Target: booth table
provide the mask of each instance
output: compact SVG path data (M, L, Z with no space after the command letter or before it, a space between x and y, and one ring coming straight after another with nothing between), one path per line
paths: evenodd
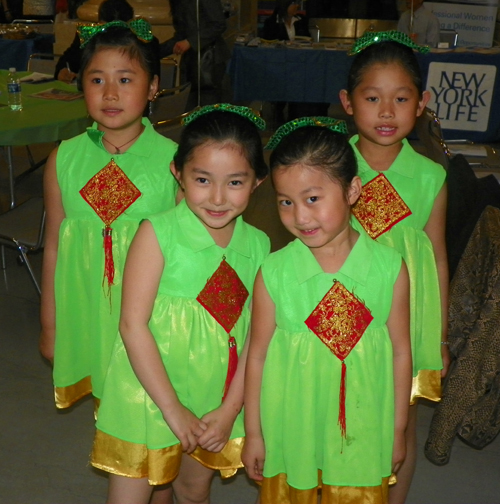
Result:
M34 53L51 53L55 37L51 34L40 34L36 36L37 37L18 40L10 39L0 38L0 69L8 69L13 66L19 71L26 70L30 55Z
M251 101L255 100L268 101L339 103L338 95L340 90L346 87L348 73L352 59L345 50L337 50L309 48L305 49L286 47L249 47L235 45L229 67L235 101ZM491 50L467 51L459 49L445 52L431 52L425 55L417 53L417 57L422 70L423 82L425 87L430 63L453 63L461 65L486 65L500 69L500 50ZM500 140L500 76L496 76L489 92L492 96L488 124L484 131L476 131L473 126L466 131L443 128L446 139L466 138L476 142L494 142ZM465 102L475 99L481 104L484 97L483 91L477 92L470 91L469 95L462 93ZM451 81L451 76L445 84Z
M7 106L8 98L6 82L8 72L0 69L0 145L6 148L9 176L11 208L15 206L14 183L14 168L12 162L12 146L29 145L39 143L54 142L70 138L84 131L90 123L83 98L70 101L51 100L32 97L30 95L47 89L54 88L71 91L76 91L75 87L58 81L54 81L37 84L30 84L22 83L22 93L23 111L13 111ZM29 74L21 73L21 77Z

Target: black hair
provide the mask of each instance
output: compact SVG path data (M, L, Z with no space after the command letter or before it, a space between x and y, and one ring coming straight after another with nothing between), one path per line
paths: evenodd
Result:
M184 166L192 157L196 148L207 143L213 143L217 144L232 143L238 146L254 171L257 179L262 180L268 175L268 167L264 159L261 138L258 129L250 120L231 112L213 111L202 115L188 124L182 132L177 152L174 157L174 161L177 171L182 172Z
M119 49L132 60L136 59L149 76L150 82L158 72L159 63L152 44L140 41L134 33L128 28L120 26L110 26L110 27L92 37L82 51L81 61L81 65L78 77L78 86L81 91L82 87L82 78L85 70L89 64L92 58L98 51L106 49Z
M287 18L288 16L288 8L291 4L296 3L298 3L297 0L276 0L275 12L277 13L279 18L283 20Z
M421 98L423 91L423 86L420 68L416 57L412 49L402 44L396 42L388 41L371 45L356 55L350 69L348 77L347 91L350 95L361 81L364 73L374 64L387 64L394 63L398 64L409 74Z
M104 22L109 22L115 20L121 20L126 22L131 20L134 16L134 10L132 6L125 0L104 0L100 5L98 11L98 17L99 21Z
M332 131L325 127L315 126L306 126L298 129L284 137L271 154L270 161L271 173L279 169L284 169L297 164L301 164L312 169L322 170L331 180L340 184L345 196L353 179L357 174L357 164L354 152L348 140L346 135Z

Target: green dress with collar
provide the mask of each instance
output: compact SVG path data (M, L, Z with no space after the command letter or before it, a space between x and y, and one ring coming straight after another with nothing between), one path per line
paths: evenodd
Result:
M378 237L377 241L396 249L403 257L408 268L410 280L410 328L413 364L413 380L411 404L420 396L438 402L441 397L441 379L440 372L442 368L441 349L440 343L442 330L440 293L436 263L432 244L424 229L428 221L436 198L445 183L446 173L442 166L415 152L405 138L402 149L390 168L383 173L413 213L397 223L388 231ZM379 174L369 166L355 146L359 138L356 134L350 141L358 161L358 173L364 185ZM358 230L362 229L360 224L354 217L351 224Z
M238 353L242 351L249 325L251 299L255 277L260 266L270 249L270 242L266 235L238 217L231 241L226 248L218 247L204 226L183 200L174 210L149 217L159 243L165 262L149 326L154 337L170 380L181 403L199 418L220 406L228 367L228 334L214 318L196 299L223 259L235 270L249 293L242 313L230 333L236 340ZM180 462L180 448L179 441L169 427L156 405L146 393L132 369L120 337L116 342L105 385L97 422L97 431L92 458L92 465L117 474L132 477L147 477L153 485L166 483L175 478ZM199 449L193 454L196 459L215 469L235 470L241 466L240 454L244 432L241 412L233 425L230 440L238 439L238 443L231 445L232 452L221 462L216 455Z
M334 274L324 272L309 249L298 239L267 258L262 267L263 278L268 292L276 307L276 328L268 349L263 375L261 398L261 421L266 451L264 478L271 478L284 473L290 486L300 490L315 488L318 484L318 470L322 471L322 485L358 487L374 487L382 485L382 478L390 477L394 428L394 397L392 345L386 325L392 304L394 284L401 269L402 259L396 251L372 241L365 233L361 233L350 254L338 272ZM341 362L319 338L306 326L305 321L332 286L334 280L338 280L370 310L373 319L359 341L346 358L346 439L342 438L338 423Z
M97 398L101 397L103 384L114 341L117 335L120 312L122 274L128 249L141 220L153 214L170 209L174 206L177 182L168 168L178 145L155 132L148 119L143 119L144 131L133 145L123 154L109 154L102 144L103 133L96 129L96 123L84 133L61 143L57 155L57 178L61 193L65 216L60 228L57 261L55 274L56 336L54 367L53 371L56 405L61 408L68 407L85 395L91 393ZM110 296L107 295L107 281L103 279L105 254L103 247L103 222L79 192L93 176L109 163L112 158L142 194L122 215L112 223L113 258L115 274Z

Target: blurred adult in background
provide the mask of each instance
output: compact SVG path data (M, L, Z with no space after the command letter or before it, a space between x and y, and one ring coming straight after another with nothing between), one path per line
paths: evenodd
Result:
M54 78L69 83L76 79L80 68L80 61L81 53L79 36L75 33L75 37L72 43L61 56L56 65ZM134 11L131 5L125 0L104 0L99 7L98 14L99 22L105 23L116 20L119 20L127 22L133 19L134 15ZM151 42L153 50L158 56L158 60L156 72L159 77L160 73L159 52L159 42L155 37Z
M277 0L273 14L265 20L263 30L263 38L267 40L294 40L296 36L310 36L307 19L298 13L300 2L295 0Z
M406 4L407 10L401 16L398 23L398 30L408 35L417 43L421 45L428 45L431 47L436 47L439 41L440 29L439 21L434 14L423 6L423 0L406 0ZM410 26L411 21L412 3L413 5L413 26Z
M174 37L160 44L160 54L161 58L174 54L182 55L181 65L182 81L188 81L192 83L193 94L197 89L198 61L198 48L199 46L202 58L207 50L211 52L211 61L210 70L212 85L211 83L209 93L204 93L204 105L220 101L222 80L224 76L226 64L230 56L230 52L222 36L226 29L226 20L220 0L170 0L174 31ZM197 3L199 7L199 27L198 25Z
M298 13L300 2L296 0L276 0L276 5L273 14L264 21L263 34L263 38L267 40L278 40L293 41L297 37L301 36L310 37L307 18L302 16ZM276 126L299 117L312 116L326 116L329 105L328 103L304 103L303 102L288 102L288 115L286 119L284 112L287 102L274 102L274 110Z

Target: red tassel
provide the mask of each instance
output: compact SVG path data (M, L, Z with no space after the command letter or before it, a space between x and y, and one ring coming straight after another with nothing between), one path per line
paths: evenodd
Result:
M342 437L346 439L346 413L345 409L346 399L346 366L343 360L342 362L341 379L340 387L339 402L339 407L338 424L340 427Z
M229 346L229 350L228 369L224 388L224 392L222 400L224 401L229 390L232 381L236 372L237 367L238 363L237 344L235 338L232 336L230 336L228 342Z
M114 285L114 272L115 274L114 265L113 255L112 248L112 230L110 226L106 226L103 231L105 258L104 270L103 281L103 287L105 279L107 279L108 289L108 295L110 294L110 290L112 285Z

